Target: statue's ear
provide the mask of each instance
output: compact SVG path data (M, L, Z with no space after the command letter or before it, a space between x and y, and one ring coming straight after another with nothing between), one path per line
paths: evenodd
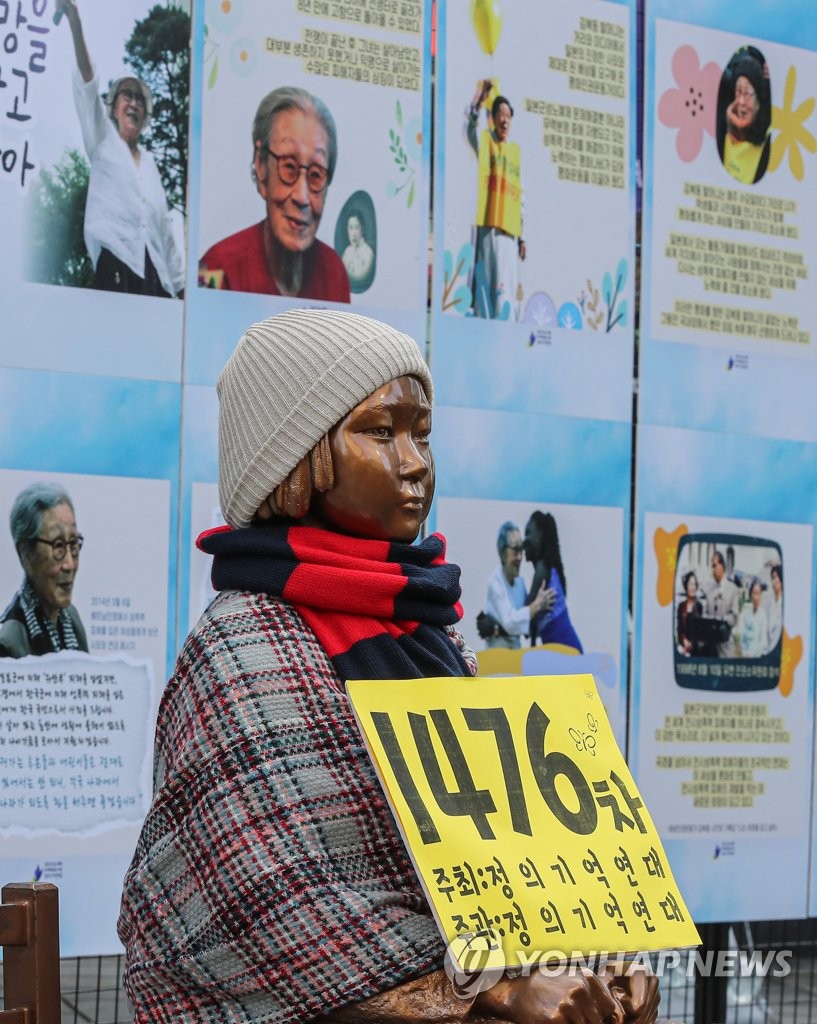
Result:
M257 519L264 520L279 517L296 520L302 519L309 511L314 492L328 492L334 485L334 471L328 435L324 435L312 449L262 503L256 513Z
M329 435L325 434L313 448L309 455L312 487L319 492L325 492L331 490L334 485L334 469L329 439Z
M313 491L310 458L306 455L289 474L275 489L267 500L272 511L276 515L291 519L302 519L309 510Z

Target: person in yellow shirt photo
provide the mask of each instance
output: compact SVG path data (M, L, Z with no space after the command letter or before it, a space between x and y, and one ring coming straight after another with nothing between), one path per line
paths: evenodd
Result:
M770 153L771 115L772 109L768 67L761 52L751 45L740 48L732 57L724 72L719 89L717 123L717 141L719 155L725 169L736 180L744 184L753 184L759 181L766 172Z
M487 127L478 133L479 114L495 86L492 80L486 78L480 84L467 111L466 135L478 159L478 179L475 252L473 282L473 309L478 318L518 320L520 301L519 261L526 259L526 247L522 232L521 150L519 144L509 139L514 112L509 99L498 93L492 103Z

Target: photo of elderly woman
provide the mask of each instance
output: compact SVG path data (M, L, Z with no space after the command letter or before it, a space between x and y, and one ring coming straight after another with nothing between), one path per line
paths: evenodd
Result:
M0 617L0 657L19 658L29 655L42 655L62 650L88 651L86 632L71 599L84 537L78 532L73 504L66 491L57 484L37 482L24 489L14 501L10 516L11 535L24 573L24 581Z
M684 596L677 605L676 620L676 642L678 653L688 657L694 653L699 653L700 644L695 635L693 619L700 619L703 614L703 604L698 598L699 583L695 571L690 571L684 574L682 581Z
M78 135L73 125L66 128L63 154L55 166L43 168L32 191L28 278L36 281L157 297L183 297L184 261L181 241L187 173L187 107L189 84L189 15L178 7L154 7L136 21L123 49L128 68L110 81L93 59L87 40L89 30L98 48L103 29L108 29L109 12L92 0L84 0L82 17L78 0L56 0L54 20L58 27L64 20L69 28L56 30L55 42L70 36L73 60L71 76ZM106 70L113 58L107 51L97 54Z
M267 94L258 105L252 129L252 178L266 208L263 220L214 244L204 253L199 266L199 284L203 287L342 302L350 302L349 276L337 252L316 238L337 160L337 133L333 116L322 100L301 87L283 86Z
M718 97L716 138L719 156L724 167L733 178L744 184L752 184L760 181L766 171L770 153L770 133L772 112L771 95L768 67L762 53L754 46L743 46L734 53L724 71L720 84Z

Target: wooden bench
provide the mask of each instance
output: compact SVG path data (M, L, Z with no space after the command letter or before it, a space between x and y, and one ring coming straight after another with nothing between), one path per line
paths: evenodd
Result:
M12 883L3 887L0 908L0 945L3 949L4 1010L0 1010L0 1024L60 1024L61 1005L60 986L58 888L50 883Z

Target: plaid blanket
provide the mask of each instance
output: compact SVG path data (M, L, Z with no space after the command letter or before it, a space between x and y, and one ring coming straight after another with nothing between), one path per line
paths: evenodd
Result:
M355 724L340 676L304 617L285 600L244 591L226 591L217 596L187 640L159 707L154 766L154 799L125 882L118 932L127 952L125 985L134 1010L134 1024L284 1022L309 1020L442 966L443 945ZM457 633L447 627L472 673L476 669Z

